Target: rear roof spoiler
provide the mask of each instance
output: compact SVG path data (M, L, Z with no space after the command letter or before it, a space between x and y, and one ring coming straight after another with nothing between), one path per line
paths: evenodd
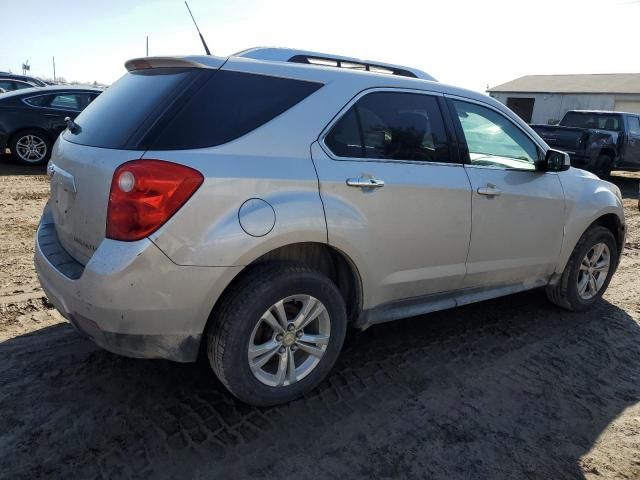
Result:
M224 63L226 59L213 56L205 57L197 56L191 57L144 57L132 59L125 62L125 67L129 72L139 70L158 68L219 68Z

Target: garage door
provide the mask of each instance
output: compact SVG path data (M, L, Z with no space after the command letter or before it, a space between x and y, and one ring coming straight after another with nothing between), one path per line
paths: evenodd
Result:
M616 101L615 104L614 110L617 111L636 113L640 113L640 101Z

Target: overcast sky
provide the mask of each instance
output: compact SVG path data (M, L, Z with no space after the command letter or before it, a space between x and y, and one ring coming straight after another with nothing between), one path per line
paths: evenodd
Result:
M640 0L535 0L418 1L288 0L260 1L252 0L191 0L190 5L213 54L224 56L252 46L284 46L346 55L415 67L426 71L441 81L480 91L526 74L640 72L638 45L640 18ZM111 83L124 74L124 60L145 55L145 36L149 35L150 55L201 54L203 50L182 0L110 0L102 1L0 0L0 69L21 72L21 64L28 59L32 75L52 77L52 55L56 58L57 74L71 80Z

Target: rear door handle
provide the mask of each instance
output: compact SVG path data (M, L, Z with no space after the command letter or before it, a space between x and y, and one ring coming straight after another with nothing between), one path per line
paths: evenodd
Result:
M364 178L349 178L346 180L346 184L351 187L366 188L379 188L384 187L385 183L383 180L376 179L372 178Z
M481 187L477 189L477 193L482 195L491 196L497 196L501 195L502 191L491 184L487 184L487 186L485 187Z
M63 115L50 113L45 113L44 116L53 117L61 118L62 116Z

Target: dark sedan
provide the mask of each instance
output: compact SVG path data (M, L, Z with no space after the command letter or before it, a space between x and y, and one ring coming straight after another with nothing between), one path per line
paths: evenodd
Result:
M42 80L34 77L24 75L20 75L7 72L0 72L0 76L4 79L8 79L26 82L34 86L39 87L46 87L48 84ZM5 89L8 90L10 89Z
M32 165L43 164L47 162L51 154L51 148L60 133L66 128L65 117L74 118L102 92L98 89L87 87L49 86L50 87L24 89L6 93L0 95L0 153L5 152L7 147L18 162Z

